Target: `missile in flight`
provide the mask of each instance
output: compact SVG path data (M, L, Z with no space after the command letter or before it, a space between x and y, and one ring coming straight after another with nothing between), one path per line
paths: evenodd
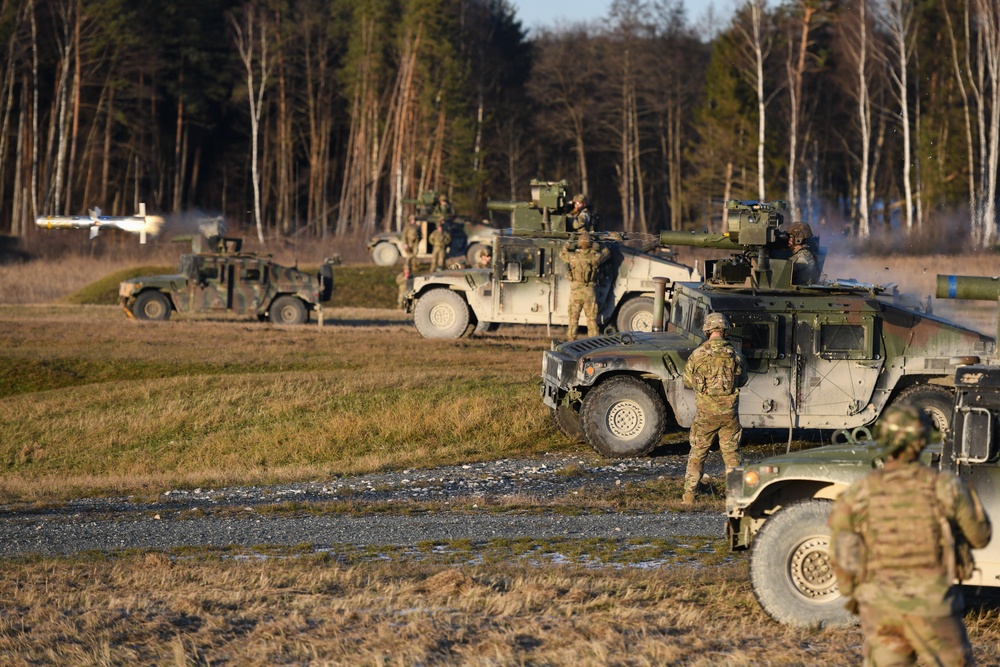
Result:
M140 203L138 215L128 216L106 216L101 214L101 210L97 208L90 210L88 216L40 216L36 218L36 225L41 228L54 229L90 229L90 240L97 236L101 229L116 229L140 235L140 243L145 244L147 235L156 235L164 223L163 216L147 215L145 209L145 203Z

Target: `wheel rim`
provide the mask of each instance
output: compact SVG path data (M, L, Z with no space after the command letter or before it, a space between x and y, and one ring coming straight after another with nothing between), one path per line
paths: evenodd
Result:
M289 305L282 308L279 313L279 316L282 322L287 323L291 323L297 321L297 312L294 307Z
M623 440L630 440L639 436L643 431L646 425L645 413L641 405L632 400L624 400L616 403L609 409L606 419L607 429L617 438Z
M643 311L631 317L630 326L630 330L633 331L648 332L652 331L653 316L651 312Z
M801 542L792 554L789 563L789 575L794 589L798 595L812 602L824 602L840 596L836 586L836 577L830 565L829 550L829 536L813 536Z
M431 325L438 329L447 329L454 325L457 319L457 315L453 307L445 303L437 303L430 310L428 318Z
M162 317L164 311L163 306L160 302L153 300L145 304L144 309L144 313L148 319L158 319Z

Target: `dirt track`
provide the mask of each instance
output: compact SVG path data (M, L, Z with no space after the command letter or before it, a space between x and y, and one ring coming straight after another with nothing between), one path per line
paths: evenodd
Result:
M722 538L724 522L718 502L707 502L693 511L620 512L601 508L580 510L564 500L583 493L593 500L605 489L683 477L684 456L670 455L653 458L611 462L585 457L548 457L537 460L509 460L342 478L292 485L168 491L153 501L125 498L80 500L42 509L8 506L0 508L0 556L65 554L90 550L159 549L188 546L312 545L318 549L340 544L410 546L426 541L463 540L479 543L498 538L607 538L624 539L696 536ZM721 475L721 462L715 453L709 460L708 473ZM505 502L517 508L504 509Z

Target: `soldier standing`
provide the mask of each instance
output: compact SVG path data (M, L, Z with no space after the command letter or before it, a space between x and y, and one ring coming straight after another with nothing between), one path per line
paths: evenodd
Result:
M581 309L586 316L589 337L598 335L597 317L596 288L599 267L610 257L610 251L605 247L593 248L589 234L583 232L577 242L577 250L572 250L569 241L561 250L560 257L568 266L568 275L571 285L571 290L568 308L568 326L567 339L571 341L576 339Z
M793 252L791 260L793 266L792 283L802 285L815 283L819 277L818 265L815 256L805 244L808 239L812 237L812 229L807 223L795 222L788 229L789 238L788 243Z
M849 599L848 608L859 614L865 639L864 658L865 665L915 665L918 655L929 665L967 665L972 663L972 652L961 614L964 605L957 581L972 575L971 550L957 546L983 548L990 542L991 524L974 490L957 476L924 466L918 459L928 440L928 417L911 405L887 407L875 425L876 439L884 446L888 461L855 483L835 501L830 517L832 563L841 593Z
M433 209L433 215L438 216L438 219L442 221L450 221L454 216L454 209L444 194L439 194L438 202Z
M696 414L690 429L690 449L685 477L682 500L685 505L693 503L696 489L702 475L702 465L717 433L727 473L741 464L739 449L742 432L738 412L739 387L746 384L748 377L747 363L742 355L724 335L731 325L722 313L711 313L704 319L703 330L709 338L693 351L686 363L683 380L685 385L696 392Z
M570 223L567 231L577 232L579 233L592 231L592 217L588 207L588 201L586 196L581 193L573 196L573 208L567 215L567 221Z
M445 229L443 220L437 223L437 228L429 236L429 241L433 248L432 252L431 269L432 272L444 268L451 240L451 236Z
M404 265L406 277L408 278L415 275L418 265L417 257L421 235L420 229L414 215L410 215L402 236L403 247L406 260Z

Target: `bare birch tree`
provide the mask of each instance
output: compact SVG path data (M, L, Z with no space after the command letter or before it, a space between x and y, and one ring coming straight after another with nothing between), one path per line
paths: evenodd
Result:
M802 219L798 198L798 175L797 168L800 160L798 144L799 139L803 89L803 81L806 69L807 59L813 22L819 10L816 0L798 0L794 5L794 19L789 23L788 50L786 61L786 73L788 78L789 106L789 129L788 133L789 147L788 177L787 192L788 207L794 219Z
M264 236L261 206L261 187L258 156L260 136L260 121L263 108L264 96L271 67L268 57L268 38L266 21L259 19L254 3L248 3L244 8L242 18L230 13L229 19L235 34L234 40L245 71L251 127L251 177L253 189L254 218L259 242L264 243ZM255 32L259 32L259 38L255 36ZM259 83L256 82L259 74Z
M855 75L855 88L852 92L855 98L859 137L861 148L857 158L860 164L860 177L856 182L858 207L856 212L857 222L856 232L859 237L866 238L870 235L870 212L869 189L872 133L871 126L871 102L869 96L868 64L870 56L869 51L868 0L856 0L856 10L853 25L849 22L844 28L847 35L847 55L851 59Z
M737 21L737 29L743 36L750 58L751 66L746 73L748 80L755 90L758 110L757 157L757 185L759 202L766 200L765 172L765 159L766 113L767 99L765 91L764 63L770 52L773 42L773 26L767 13L767 0L747 0L745 7L749 21L749 27Z
M913 48L912 34L914 18L914 9L912 0L886 0L877 16L889 35L895 58L895 65L888 68L889 75L896 90L896 99L899 106L903 144L902 163L902 179L904 199L904 221L908 232L913 229L914 200L911 175L912 165L911 131L909 107L908 74L909 63Z

